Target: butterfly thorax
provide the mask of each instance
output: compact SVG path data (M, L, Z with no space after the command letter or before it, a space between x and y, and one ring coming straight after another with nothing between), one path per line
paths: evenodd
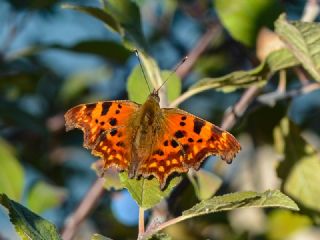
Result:
M156 143L155 140L159 139L165 133L161 125L163 123L164 117L159 104L159 98L157 93L152 93L141 107L134 119L132 123L132 144L131 159L129 169L129 176L132 177L139 175L139 166L145 161L149 158Z

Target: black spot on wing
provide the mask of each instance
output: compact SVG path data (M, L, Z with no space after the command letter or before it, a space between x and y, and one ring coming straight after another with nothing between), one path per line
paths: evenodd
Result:
M171 146L174 148L178 147L179 145L177 141L173 139L172 141L171 139Z
M110 118L109 123L111 126L115 126L117 123L117 122L116 118Z
M115 136L117 134L117 130L116 129L112 129L110 132L111 137L112 136Z
M200 119L195 118L194 121L194 126L193 131L198 134L200 134L202 128L205 124L205 121L204 121Z
M179 130L175 132L175 137L178 138L183 138L185 136L185 132L184 132L180 130Z
M102 105L102 109L101 116L106 115L108 113L109 109L112 104L111 102L103 102Z

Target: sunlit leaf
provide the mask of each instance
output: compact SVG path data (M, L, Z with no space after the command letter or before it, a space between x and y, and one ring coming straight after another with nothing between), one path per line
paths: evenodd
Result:
M276 32L278 33L289 49L296 57L315 80L320 81L320 23L304 22L297 21L289 22L285 19L285 15L281 15L275 24L276 28Z
M128 79L127 86L129 98L131 100L141 104L145 102L149 94L149 90L146 82L144 78L143 74L139 65L137 65L132 71ZM178 97L180 95L181 87L181 81L179 77L177 75L173 74L174 75L170 76L170 80L167 82L165 87L167 91L168 100L171 101ZM167 77L172 73L169 71L161 71L162 80L163 79L167 79Z
M176 106L186 99L198 93L211 89L222 90L220 91L229 92L234 91L240 88L246 88L254 85L262 87L267 83L267 81L276 71L298 65L300 64L292 54L286 49L280 49L269 54L265 61L255 68L247 71L236 71L226 75L220 77L210 78L207 77L200 80L189 88L184 94L171 105Z
M128 95L129 99L135 102L142 104L145 102L149 94L149 90L146 82L144 78L143 74L139 65L137 65L132 71L128 78L127 85Z
M14 225L16 231L21 238L21 239L26 240L34 239L41 240L59 240L61 239L55 226L51 223L32 212L20 204L14 201L9 199L5 194L0 194L0 202L4 207L8 209L11 223Z
M286 210L275 210L269 215L267 225L267 234L269 238L267 239L279 240L286 239L293 233L303 229L312 225L312 222L310 218L304 215Z
M238 0L236 4L231 0L214 0L215 10L217 11L218 15L224 26L230 33L235 39L249 46L254 46L257 34L260 28L264 25L270 26L280 13L280 6L278 1L274 0L261 0L257 1L253 0Z
M28 195L27 200L28 207L34 212L39 214L49 209L54 208L60 205L66 197L67 196L67 192L63 188L55 186L52 185L42 181L39 181L32 187Z
M202 201L194 206L190 209L183 212L183 216L187 218L198 216L221 211L225 211L235 209L247 207L278 207L285 208L293 210L299 210L299 209L295 202L285 195L278 190L270 190L262 193L252 192L238 192L224 195L220 196L216 196L210 199Z
M120 175L120 179L124 187L128 189L129 192L133 198L141 208L147 209L152 207L161 201L165 197L169 195L174 187L181 181L181 177L177 176L170 180L168 180L168 185L163 191L160 189L160 185L159 181L155 178L149 179L144 178L138 179L132 179L128 178L127 172L121 172Z
M106 12L102 9L94 7L84 6L69 4L62 4L61 7L65 9L69 9L74 10L85 13L94 17L102 21L109 27L116 32L122 34L123 30L117 20L114 19L113 16Z
M299 210L299 209L295 202L285 195L278 190L269 190L263 193L251 192L237 192L220 196L215 196L209 199L202 201L191 208L183 212L181 216L170 220L170 224L164 224L154 228L147 231L145 235L148 236L152 235L166 227L172 225L190 218L223 211L227 211L235 209L252 207L263 208L271 207L276 208L284 208L292 210Z
M13 147L6 142L0 137L0 167L1 171L0 178L0 193L5 193L11 198L17 201L21 200L23 190L24 180L24 173L23 169L15 155Z
M213 196L220 187L222 183L222 180L216 175L211 172L202 169L199 170L194 172L193 176L188 175L190 180L193 185L196 194L199 200L203 200L208 199Z

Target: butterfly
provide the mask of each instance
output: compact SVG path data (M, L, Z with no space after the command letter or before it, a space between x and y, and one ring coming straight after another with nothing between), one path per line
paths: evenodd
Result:
M161 190L165 188L167 179L173 172L182 173L186 172L191 168L198 169L205 158L211 155L217 155L229 164L242 147L232 134L211 123L178 108L160 108L159 90L153 90L145 102L141 105L129 100L101 101L96 103L81 104L70 109L65 115L66 127L67 131L76 128L81 129L84 133L84 147L92 150L92 154L101 158L104 163L104 169L114 167L121 171L127 171L130 178L146 177L154 176L159 180Z

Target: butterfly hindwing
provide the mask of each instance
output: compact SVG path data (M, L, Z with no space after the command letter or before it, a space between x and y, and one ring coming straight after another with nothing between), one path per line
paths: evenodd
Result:
M236 154L240 149L240 145L236 139L229 133L223 130L211 123L179 109L162 109L164 115L166 120L165 125L166 132L160 141L156 144L151 156L142 166L142 172L144 172L148 175L155 175L159 180L162 187L165 183L168 176L173 172L187 172L190 167L198 169L202 161L209 155L217 155L219 156L228 163L231 163Z
M126 170L128 167L128 155L130 151L130 146L128 138L128 121L134 112L138 111L139 105L129 101L107 101L103 102L99 102L90 104L81 104L71 109L65 114L66 126L67 130L70 130L74 128L80 128L84 133L84 147L91 149L93 154L100 157L104 160L105 165L104 167L114 166L122 170Z

